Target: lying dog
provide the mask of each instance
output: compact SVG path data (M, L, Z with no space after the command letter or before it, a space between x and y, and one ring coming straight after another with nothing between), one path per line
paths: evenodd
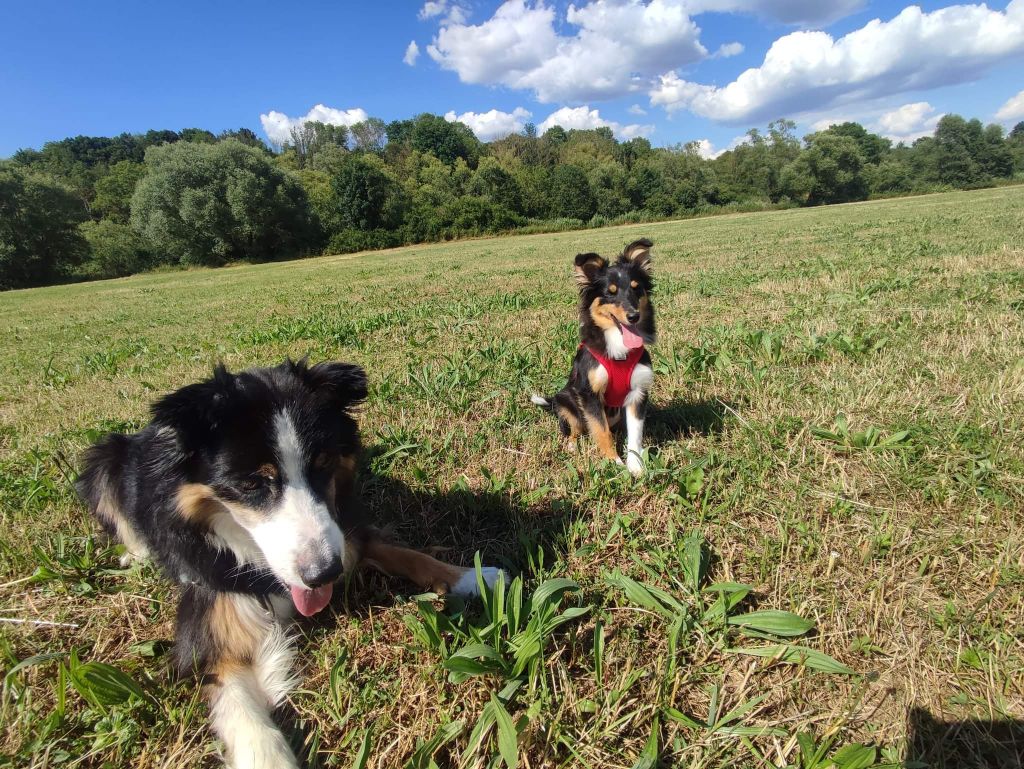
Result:
M621 420L624 409L627 435L626 466L635 476L643 472L642 443L648 393L653 381L651 358L644 345L654 343L656 335L652 300L651 255L652 242L643 238L628 245L613 265L596 253L578 254L575 259L575 272L580 294L580 341L567 385L552 397L532 396L533 403L550 409L558 418L561 434L573 441L581 434L592 434L602 455L621 464L611 431Z
M172 392L154 405L152 423L135 435L112 434L88 450L77 490L104 527L138 557L151 556L167 576L183 585L177 616L175 656L180 673L199 672L207 689L213 727L226 744L228 761L236 768L287 769L298 762L271 716L292 686L291 663L294 651L284 625L294 612L311 617L328 606L336 580L362 562L407 579L423 589L467 595L477 594L476 571L444 563L417 551L387 544L363 521L354 491L354 474L360 441L351 409L367 395L366 376L359 366L325 362L313 366L287 361L279 366L231 374L219 366L211 379ZM498 569L484 569L486 583L496 580Z

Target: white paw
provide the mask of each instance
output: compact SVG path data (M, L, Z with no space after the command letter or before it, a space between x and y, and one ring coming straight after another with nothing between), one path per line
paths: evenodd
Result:
M644 465L639 455L631 451L627 458L626 464L627 468L632 475L637 476L642 475L644 471Z
M471 568L466 570L451 589L451 594L463 597L479 597L479 592L475 569ZM489 588L493 588L500 574L504 576L506 585L509 581L508 576L502 569L494 567L481 567L481 574L485 583Z

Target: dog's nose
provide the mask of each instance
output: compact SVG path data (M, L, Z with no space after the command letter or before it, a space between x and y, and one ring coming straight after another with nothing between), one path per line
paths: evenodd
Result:
M306 586L310 588L317 588L334 582L341 576L343 569L342 559L336 555L329 558L318 558L306 564L299 564L299 575Z
M634 311L627 314L627 318L630 324L636 324L640 319L640 312Z

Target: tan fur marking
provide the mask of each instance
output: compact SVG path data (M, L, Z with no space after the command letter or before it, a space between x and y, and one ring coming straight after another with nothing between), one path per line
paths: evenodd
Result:
M639 285L639 283L637 281L633 280L630 284L632 288L636 289Z
M226 593L218 593L208 616L208 628L218 652L218 665L229 664L247 664L253 660L267 631L269 620L247 606L245 611L237 603L241 601L252 601L253 599L236 594Z
M638 308L641 314L646 314L649 308L649 298L645 295L641 296L638 302Z
M595 254L588 259L581 265L574 265L574 276L577 283L582 287L588 286L591 281L591 276L588 272L588 267L591 272L598 271L607 265L607 261L602 257Z
M606 458L613 460L618 460L618 455L616 451L614 439L608 425L607 420L603 414L599 417L586 412L585 417L589 432L593 437L601 454Z
M592 368L588 373L588 380L592 390L599 395L603 395L607 388L608 380L608 376L600 364Z
M609 293L613 294L617 293L619 287L615 284L609 284L608 289Z
M578 419L574 413L568 409L562 406L556 406L558 416L566 421L570 432L568 439L572 440L578 437L582 432L581 425Z
M279 473L277 468L272 464L268 463L264 463L257 468L256 474L272 481L276 480Z
M363 552L363 562L389 575L403 577L422 588L442 594L449 592L467 569L443 562L423 553L404 547L387 544L372 538L367 544Z
M614 328L616 324L615 320L618 319L619 323L627 323L626 313L620 306L612 304L604 303L599 296L592 302L589 310L594 323L603 330Z
M98 518L114 528L117 537L127 550L129 555L122 558L123 566L131 557L142 558L148 557L149 550L145 543L121 512L108 484L107 478L103 478L103 489L95 512Z
M226 507L217 497L213 489L205 484L192 483L183 485L179 488L177 496L178 511L185 520L199 525L206 526L214 515L225 511Z
M614 429L622 420L622 409L606 409L606 416L608 423L610 429Z

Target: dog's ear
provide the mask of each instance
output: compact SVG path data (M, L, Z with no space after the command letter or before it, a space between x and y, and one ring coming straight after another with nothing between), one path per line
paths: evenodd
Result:
M652 273L652 257L651 250L653 247L653 242L648 239L639 239L626 246L621 257L621 261L630 263L638 267L648 274Z
M308 368L302 363L305 373L305 379L308 385L317 392L323 393L339 408L346 411L363 401L367 397L368 391L367 379L364 369L357 365L339 362L323 362Z
M210 379L183 387L159 399L152 407L153 423L174 429L185 442L190 438L198 439L213 433L220 427L228 413L228 409L232 394L238 391L237 378L219 363Z
M593 283L598 273L607 267L607 260L595 253L582 253L575 256L575 277L578 284L581 288L585 288Z

